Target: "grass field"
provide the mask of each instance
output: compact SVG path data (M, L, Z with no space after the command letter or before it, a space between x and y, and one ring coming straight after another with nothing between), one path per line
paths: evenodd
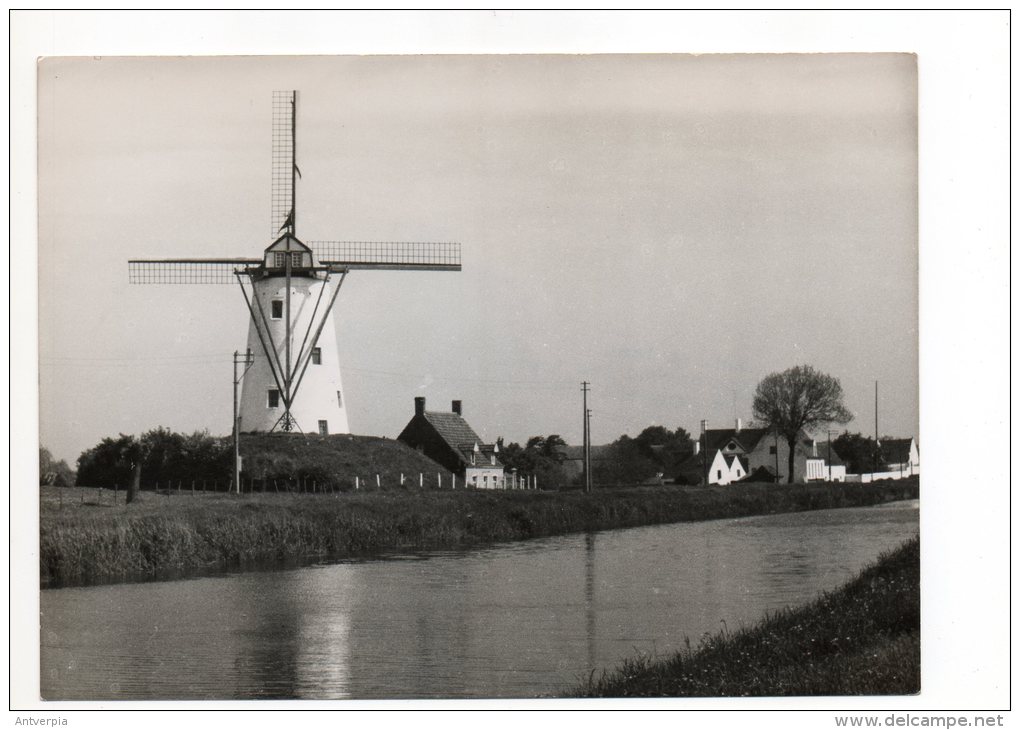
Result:
M767 617L756 626L731 633L720 633L667 659L634 658L610 674L592 679L574 694L579 697L708 697L908 694L920 692L920 541L915 538L891 553L885 555L842 588L825 594L810 605Z
M260 493L241 495L184 490L159 493L144 490L131 505L124 505L124 492L81 488L42 487L40 522L40 577L43 585L72 585L175 576L188 571L241 568L306 559L337 559L390 551L461 547L569 533L653 524L872 504L918 497L917 479L875 484L733 485L723 488L659 487L600 489L591 494L576 492L439 490L416 488L317 494Z

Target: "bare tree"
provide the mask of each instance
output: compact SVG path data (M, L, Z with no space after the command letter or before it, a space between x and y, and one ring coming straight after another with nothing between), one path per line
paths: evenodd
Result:
M803 365L769 375L758 383L753 402L754 418L759 420L785 438L789 448L788 461L789 483L794 481L794 469L795 447L799 434L805 429L831 423L845 424L852 419L852 414L843 403L843 391L838 379L817 371L809 365Z

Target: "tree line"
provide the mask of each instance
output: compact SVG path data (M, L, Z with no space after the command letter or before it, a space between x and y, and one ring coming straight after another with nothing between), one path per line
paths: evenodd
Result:
M232 448L230 439L210 436L207 431L197 431L190 434L176 433L162 426L143 433L140 437L122 434L115 438L107 437L94 447L83 452L77 460L77 484L98 487L125 487L130 483L135 465L141 463L141 480L139 486L152 487L156 484L207 478L229 479L232 462Z

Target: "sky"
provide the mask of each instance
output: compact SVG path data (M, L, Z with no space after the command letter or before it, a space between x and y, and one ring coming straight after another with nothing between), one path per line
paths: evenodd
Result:
M750 420L754 386L769 373L805 363L840 379L854 420L848 429L873 434L876 380L881 435L918 435L918 247L917 66L913 54L399 56L164 58L52 58L38 66L40 443L70 462L103 437L164 426L180 431L230 432L232 353L245 347L248 314L237 286L128 285L128 258L255 257L270 243L271 95L275 89L298 89L298 236L305 240L458 241L462 246L462 272L353 272L339 293L335 319L352 432L395 437L413 414L413 397L426 396L430 411L462 399L465 416L482 438L524 442L531 435L557 433L571 443L581 442L581 380L591 382L592 442L605 443L655 424L696 432L702 418L715 428Z

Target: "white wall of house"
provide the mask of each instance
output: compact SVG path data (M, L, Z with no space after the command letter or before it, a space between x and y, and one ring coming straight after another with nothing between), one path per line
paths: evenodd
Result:
M819 458L808 458L806 461L806 481L818 481L826 479L826 469L824 460Z
M846 481L847 474L845 465L834 465L827 467L826 480L834 482L842 482Z
M715 455L712 461L708 477L708 484L713 484L724 486L743 478L746 474L739 460L735 457L732 461L732 464L728 464L724 456L722 451L716 451Z
M481 466L477 467L467 466L465 469L465 481L467 486L480 489L500 489L504 488L504 471L500 468L494 468Z

